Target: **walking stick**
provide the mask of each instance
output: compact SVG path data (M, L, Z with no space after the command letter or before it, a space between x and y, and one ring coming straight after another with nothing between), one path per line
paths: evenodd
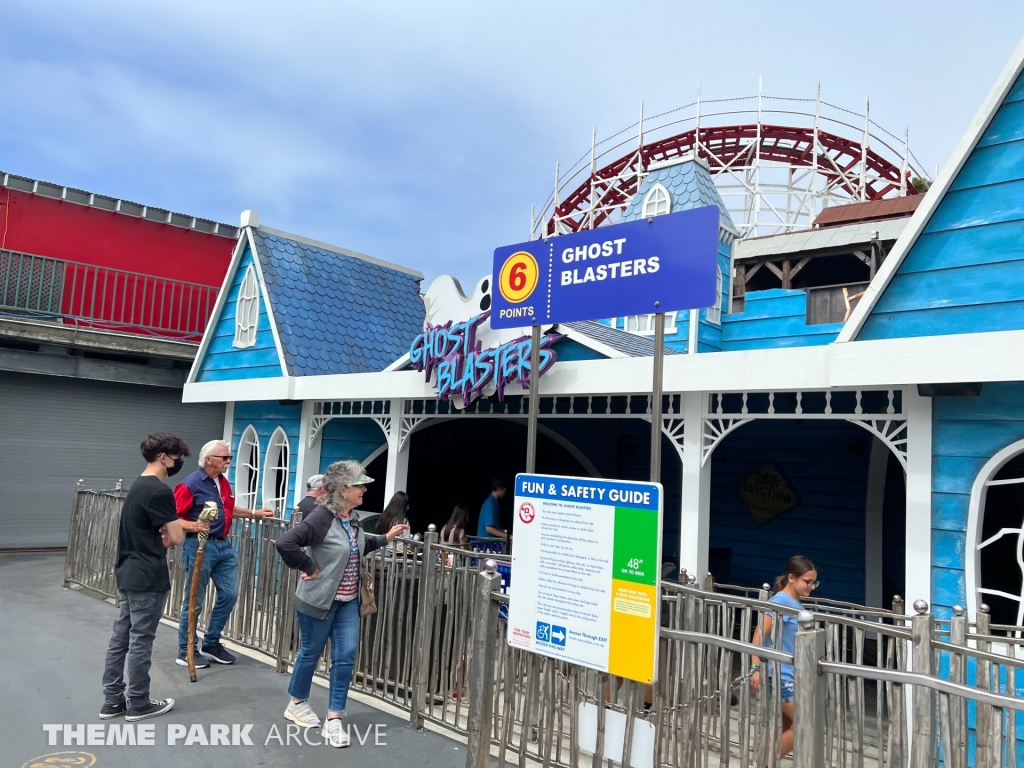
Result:
M199 543L193 568L189 595L187 664L191 682L197 682L194 654L197 618L196 613L196 599L200 573L204 555L205 544L208 537L208 531L198 531ZM219 511L216 502L211 501L205 503L203 511L199 514L198 521L212 521L216 519Z

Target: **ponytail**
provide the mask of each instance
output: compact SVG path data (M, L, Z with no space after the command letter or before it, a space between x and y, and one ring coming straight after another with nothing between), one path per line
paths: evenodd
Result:
M816 569L815 565L807 558L803 556L798 555L790 558L787 562L783 573L777 577L774 583L773 590L776 594L783 591L788 584L788 580L789 575L799 577L808 572Z

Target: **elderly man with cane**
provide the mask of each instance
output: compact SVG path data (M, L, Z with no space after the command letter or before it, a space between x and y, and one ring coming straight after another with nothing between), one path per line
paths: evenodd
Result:
M232 458L228 443L216 439L204 445L199 455L199 469L187 476L174 490L177 511L185 537L182 556L186 574L186 584L190 586L199 544L199 532L206 533L205 553L200 566L194 610L197 615L201 612L208 583L212 578L216 591L216 600L203 639L201 653L194 649L194 668L208 668L211 660L221 664L233 664L236 659L220 642L222 632L238 597L238 557L228 538L233 517L254 519L274 516L271 509L250 510L236 506L230 485L225 475L231 464ZM179 619L179 651L176 664L189 667L189 590L185 591ZM219 513L212 522L199 519L207 502L216 503Z

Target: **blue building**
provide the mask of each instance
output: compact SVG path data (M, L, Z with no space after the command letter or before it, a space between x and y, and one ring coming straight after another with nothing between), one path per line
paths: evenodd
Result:
M995 623L1024 623L1023 576L1016 560L1024 527L1024 110L1023 59L1014 58L994 87L955 153L919 205L908 198L830 210L807 232L741 240L702 158L689 155L651 165L623 216L627 220L707 206L719 207L718 298L713 306L667 318L662 476L665 489L664 554L693 576L756 587L776 575L789 554L804 553L818 564L824 597L888 607L894 594L928 599L941 618L957 605L991 604ZM421 295L422 275L414 270L261 226L258 215L248 211L217 308L185 388L186 402L226 402L237 494L245 507L263 502L286 516L303 491L302 480L340 459L358 459L379 479L364 506L379 510L396 489L411 493L413 528L443 523L457 501L478 509L493 475L510 477L524 465L526 415L522 385L515 381L487 385L476 399L438 390L437 373L425 375L414 343L427 324L468 323L485 349L519 342L526 331L495 331L489 327L490 279L484 276L467 295L452 277L440 277ZM648 470L651 317L636 316L545 327L556 361L541 377L539 472L645 480Z

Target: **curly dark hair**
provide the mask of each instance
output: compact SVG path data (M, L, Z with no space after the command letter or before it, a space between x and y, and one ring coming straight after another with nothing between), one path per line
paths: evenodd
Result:
M154 462L161 453L170 456L190 456L189 448L182 438L171 432L158 432L149 435L140 445L140 451L147 462Z

